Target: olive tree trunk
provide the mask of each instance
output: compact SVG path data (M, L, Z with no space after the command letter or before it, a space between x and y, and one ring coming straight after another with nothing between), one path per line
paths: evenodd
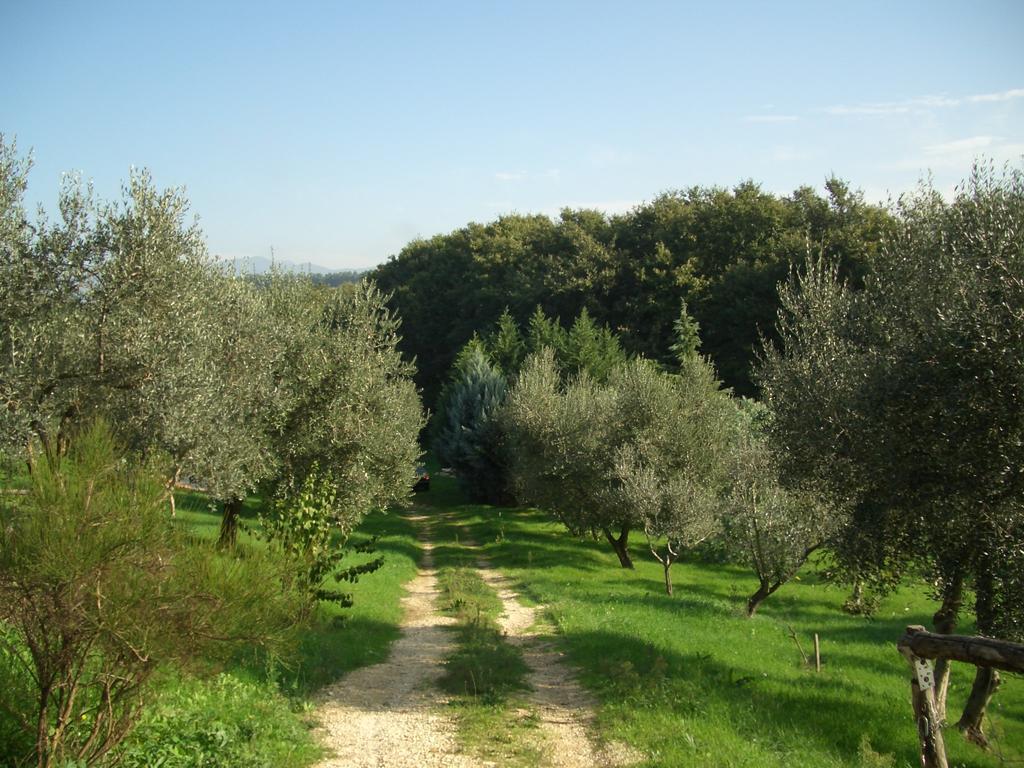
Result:
M611 545L619 559L621 567L631 569L635 568L628 551L628 539L630 531L629 525L623 524L620 529L619 535L616 539L608 528L601 529L607 540Z
M218 542L218 547L223 548L234 548L237 540L238 522L243 502L242 498L234 497L225 501L223 507L222 520Z
M936 633L949 635L954 633L957 625L958 616L962 606L963 594L963 582L962 573L956 571L944 586L942 593L942 603L939 609L933 616L933 625ZM951 660L941 658L936 661L935 670L935 706L937 715L942 723L946 718L946 703L951 671Z
M983 730L983 719L989 703L999 686L1001 681L998 671L990 667L978 667L972 689L957 727L966 739L985 749L989 748L989 741Z
M761 578L757 591L747 600L747 614L748 618L753 616L761 603L781 586L783 582L778 582L772 583Z

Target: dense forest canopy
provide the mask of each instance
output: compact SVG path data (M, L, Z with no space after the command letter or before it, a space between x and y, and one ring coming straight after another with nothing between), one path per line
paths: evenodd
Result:
M811 252L837 260L842 276L859 283L892 220L884 208L869 203L846 183L833 177L826 182L824 196L805 186L784 197L771 193L749 180L733 188L695 187L665 193L623 215L608 216L596 210L564 209L556 220L543 215L506 215L488 224L471 223L450 233L413 241L372 275L384 292L393 292L392 306L403 319L403 350L416 359L425 401L432 406L455 354L478 331L491 327L506 309L523 326L537 306L566 323L586 308L598 323L607 325L620 336L627 351L660 361L672 361L673 326L683 300L702 329L702 353L711 357L724 383L745 396L756 393L749 373L762 335L772 338L779 302L776 286Z

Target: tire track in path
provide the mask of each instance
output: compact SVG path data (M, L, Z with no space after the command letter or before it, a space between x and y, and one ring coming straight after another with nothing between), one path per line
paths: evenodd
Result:
M529 669L527 698L544 738L545 765L555 768L616 768L642 761L642 755L623 744L614 741L600 746L591 737L597 701L582 686L554 641L554 628L543 619L544 606L524 606L511 586L512 580L494 568L487 558L478 557L475 564L482 579L495 591L502 602L503 612L497 621L508 643L520 650ZM471 549L479 546L471 540L469 530L463 527L464 545Z
M409 518L416 526L424 553L417 576L406 585L407 594L403 599L402 637L396 640L386 661L354 671L323 691L318 712L324 744L334 753L318 764L317 768L479 768L483 765L461 752L456 740L456 727L452 718L443 712L447 697L438 690L437 683L443 672L443 662L454 650L454 636L447 628L455 619L441 615L436 606L438 589L430 542L430 519L421 515Z

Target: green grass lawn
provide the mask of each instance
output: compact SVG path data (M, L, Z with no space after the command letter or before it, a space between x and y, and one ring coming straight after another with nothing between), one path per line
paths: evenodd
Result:
M411 524L401 512L392 511L387 513L378 512L368 515L351 537L349 544L355 545L377 536L375 551L370 553L350 553L340 565L345 568L383 555L384 563L380 569L362 577L354 584L333 582L329 584L353 595L353 605L349 609L321 602L319 617L312 627L304 633L297 662L281 672L281 684L290 693L304 697L354 669L384 660L400 631L402 586L414 576L421 553ZM177 496L177 521L201 537L212 540L218 537L221 515L201 493L179 492ZM252 533L258 525L257 517L262 501L257 497L249 497L242 508L238 546L260 547L267 546Z
M530 708L525 692L528 669L519 649L506 642L496 621L504 608L495 590L484 581L476 565L478 551L461 531L459 517L438 516L433 525L434 557L438 570L439 608L458 622L455 628L456 649L445 661L445 671L440 681L441 688L450 695L449 705L457 724L459 740L464 749L483 762L508 768L533 768L543 759L536 715ZM439 492L420 511L438 511L431 503L445 497Z
M909 669L894 645L907 624L928 624L936 606L924 596L924 584L909 585L885 600L874 619L846 615L839 608L849 593L825 583L810 568L767 600L753 619L744 617L744 602L757 586L751 574L739 567L685 560L674 566L675 597L664 595L661 569L638 540L633 548L637 571L623 571L605 542L577 541L542 512L466 505L450 479L435 475L432 491L420 497L420 504L454 518L440 533L464 525L489 559L518 582L516 588L525 598L546 605L568 655L601 702L598 723L601 737L625 741L650 756L647 766L916 766L916 735L909 702ZM1024 683L1008 674L992 705L987 731L995 737L996 751L987 754L964 742L952 728L946 734L950 765L975 767L1019 764L1024 758ZM950 716L955 720L970 687L974 667L955 666L950 697ZM815 632L821 637L822 673L804 665L788 629L792 628L810 655Z

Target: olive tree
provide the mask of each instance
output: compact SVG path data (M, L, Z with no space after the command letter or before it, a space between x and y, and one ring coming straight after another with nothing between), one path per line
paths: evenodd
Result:
M767 441L764 428L770 417L762 404L743 400L737 415L739 428L732 445L729 466L731 482L721 511L726 543L738 561L748 564L758 578L758 588L747 600L747 616L753 616L762 602L794 577L813 552L829 542L845 523L843 511L827 504L812 491L783 486L779 475L778 460Z
M584 374L562 385L552 351L530 357L510 394L505 419L511 443L512 473L518 497L553 512L573 534L602 534L614 549L623 567L632 568L628 547L629 534L638 526L647 533L651 549L665 567L666 589L671 593L670 567L681 547L692 546L713 533L717 527L713 500L722 482L721 461L727 441L731 407L727 394L720 391L709 364L695 357L678 376L663 373L651 362L637 359L615 368L604 385Z
M31 162L19 157L15 144L7 144L0 133L0 357L3 373L0 377L0 450L23 447L23 436L31 432L31 410L25 400L29 364L33 343L39 335L37 330L43 310L39 301L35 300L31 288L39 279L31 262L26 256L30 249L31 232L23 202Z
M66 179L59 198L60 220L53 223L42 217L34 226L6 227L0 277L4 332L1 376L5 406L2 417L4 444L25 452L31 464L35 448L44 456L60 456L73 430L99 416L106 418L129 449L165 459L165 472L172 478L193 453L214 441L248 451L248 443L226 439L220 430L233 422L228 417L236 392L226 390L216 362L219 324L212 311L221 293L230 288L207 253L199 227L187 221L188 204L180 190L157 190L146 172L136 172L125 187L122 202L102 204L74 176ZM24 177L5 148L4 189L24 189ZM5 193L6 221L22 216Z
M338 520L360 519L368 512L405 499L410 491L410 479L419 453L418 436L424 422L420 400L411 378L412 368L397 349L400 320L386 307L386 297L371 283L365 282L321 294L310 329L309 347L292 352L292 402L276 438L284 478L303 478L314 464L331 477L338 491L334 509Z
M510 442L511 476L516 499L549 510L575 535L603 535L615 551L623 568L634 568L628 549L629 534L638 521L635 514L620 504L611 486L614 469L614 447L619 431L613 390L601 386L585 375L571 381L563 389L560 372L551 349L546 348L530 356L510 393L503 415L503 423Z
M0 142L0 199L3 243L0 251L0 330L2 341L0 380L4 407L0 411L0 427L4 448L21 453L32 463L33 437L38 437L44 447L56 442L54 429L66 424L67 394L83 376L69 360L72 355L84 353L81 304L85 301L83 288L89 280L88 264L96 239L89 216L94 206L87 190L72 181L66 181L60 197L61 225L52 225L42 218L34 225L29 222L22 204L30 163L18 159L15 146Z
M278 275L256 284L226 274L207 253L202 233L188 215L189 204L181 190L158 190L146 171L132 173L120 201L105 205L72 176L60 193L60 221L28 225L21 203L28 168L12 148L0 143L0 219L2 223L0 392L4 400L0 428L4 445L27 456L59 457L76 426L103 416L127 448L162 465L168 497L181 471L199 476L213 496L226 502L222 540L232 542L241 499L261 483L299 482L315 461L338 485L339 516L361 515L404 495L417 453L416 437L421 424L420 406L408 366L396 351L398 321L386 309L382 295L370 285L333 290L314 287L308 280Z
M966 585L973 586L979 632L1019 639L1024 627L1024 605L1003 593L1018 582L1019 557L1000 562L993 553L1019 551L1024 485L1024 247L1024 172L1012 168L1001 174L979 165L948 204L927 186L900 201L895 210L897 226L859 291L853 292L835 280L835 266L815 263L783 293L782 348L767 350L761 376L766 401L775 414L773 436L785 453L787 470L853 506L854 536L839 537L837 553L853 573L869 576L899 568L913 559L929 567L941 605L934 619L940 631L953 631ZM992 669L979 669L972 698L959 724L969 738L984 744L980 718L997 674ZM941 703L945 672L938 677Z
M670 568L684 549L692 548L719 531L718 504L724 490L726 462L734 424L732 398L720 389L711 364L695 355L682 358L678 374L665 374L648 361L633 361L612 374L608 385L614 394L617 422L622 432L617 443L609 448L614 452L613 495L621 507L631 510L643 527L652 555L662 564L667 595L674 594Z
M399 320L387 309L384 296L369 282L332 290L318 288L302 278L278 275L267 280L261 289L269 317L278 331L278 339L270 341L273 354L263 361L273 376L268 391L278 402L258 402L264 410L254 414L269 432L269 450L276 469L268 481L271 491L285 484L298 488L314 465L335 484L333 515L340 526L360 519L371 510L385 507L408 496L412 471L419 454L418 435L423 423L420 401L411 377L412 368L397 350ZM221 544L233 544L242 497L227 498L221 527Z

